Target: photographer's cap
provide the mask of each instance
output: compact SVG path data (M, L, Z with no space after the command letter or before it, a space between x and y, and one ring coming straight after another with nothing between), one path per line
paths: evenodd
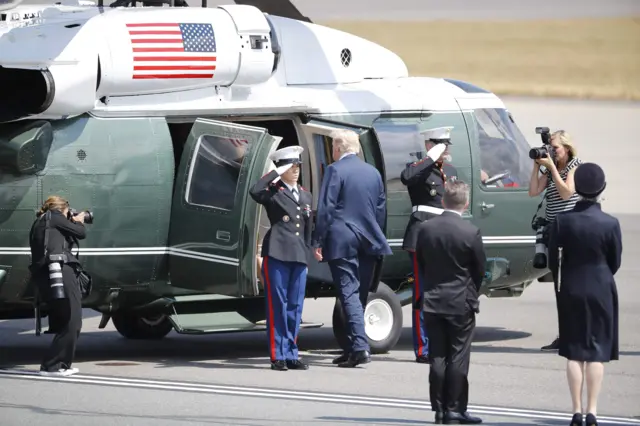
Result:
M278 150L271 154L269 158L274 162L277 167L288 164L300 164L302 163L300 155L304 150L304 148L297 146L290 146Z
M604 172L601 167L594 163L583 163L577 167L574 176L575 192L583 197L592 198L596 197L602 193L606 186L606 180Z
M453 125L448 127L442 127L431 129L426 130L421 132L423 136L425 141L430 141L436 143L443 143L451 146L451 130L453 129Z

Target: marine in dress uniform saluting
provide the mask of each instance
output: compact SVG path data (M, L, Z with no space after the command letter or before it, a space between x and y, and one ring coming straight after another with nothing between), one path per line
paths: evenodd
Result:
M414 285L412 319L414 350L417 363L428 363L428 339L424 324L424 316L422 308L424 281L415 254L418 231L418 225L428 219L439 215L443 212L442 200L445 190L445 181L457 179L457 171L452 165L444 163L443 158L446 154L447 148L451 143L450 134L453 127L441 127L423 131L427 155L424 159L408 164L401 174L401 182L407 187L412 205L412 212L405 232L402 249L408 252L413 264Z
M270 172L257 181L251 189L250 194L255 201L265 206L271 227L264 237L261 254L263 258L262 271L265 290L267 335L272 369L282 371L290 369L308 369L308 365L298 359L297 337L301 321L306 284L308 256L310 252L311 231L310 220L312 197L310 193L297 184L303 148L298 146L290 146L274 152L269 158L276 164L276 170Z

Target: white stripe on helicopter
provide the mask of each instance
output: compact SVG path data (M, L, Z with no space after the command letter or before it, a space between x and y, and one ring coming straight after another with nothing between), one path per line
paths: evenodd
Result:
M122 248L80 248L80 255L85 256L113 256L136 255L162 255L166 254L183 257L235 266L239 266L239 260L236 258L227 257L173 247L124 247ZM483 237L484 244L519 245L535 244L535 236L490 236L488 237ZM30 247L0 247L0 255L30 255ZM389 239L388 242L391 247L401 247L403 239Z

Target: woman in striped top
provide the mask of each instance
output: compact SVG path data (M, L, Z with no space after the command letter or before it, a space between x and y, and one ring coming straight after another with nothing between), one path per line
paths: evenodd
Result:
M558 130L551 135L550 141L554 156L535 160L530 182L529 193L531 197L537 196L546 190L545 197L546 205L545 218L549 224L554 221L556 216L560 212L572 210L579 199L579 195L575 191L574 174L578 165L582 163L577 155L577 151L568 133L563 130ZM559 341L557 337L550 345L542 346L541 350L557 350ZM541 166L545 167L545 171L539 174Z

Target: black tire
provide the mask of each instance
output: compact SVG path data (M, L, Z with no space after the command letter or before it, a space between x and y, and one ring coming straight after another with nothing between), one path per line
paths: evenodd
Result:
M113 323L117 331L124 337L128 339L141 339L156 340L164 338L173 328L173 324L170 322L168 317L164 315L153 316L146 318L130 312L117 312L112 315Z
M394 292L385 283L380 283L376 293L370 293L368 297L365 319L365 326L373 319L371 315L391 315L386 319L392 321L389 330L381 335L373 336L368 333L367 337L371 350L371 354L377 354L386 353L394 348L401 336L403 321L402 307L400 301ZM348 346L347 331L347 324L340 301L336 299L333 314L333 332L338 344L343 350L347 350Z

